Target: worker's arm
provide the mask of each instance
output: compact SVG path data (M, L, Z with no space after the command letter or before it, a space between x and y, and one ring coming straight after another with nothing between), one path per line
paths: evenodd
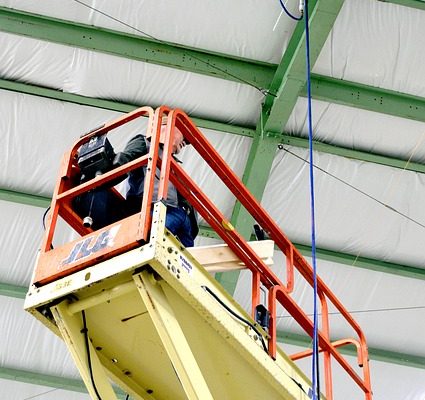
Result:
M147 149L144 135L139 134L130 139L126 145L123 151L116 154L113 161L113 166L117 167L134 160L146 154L147 154Z

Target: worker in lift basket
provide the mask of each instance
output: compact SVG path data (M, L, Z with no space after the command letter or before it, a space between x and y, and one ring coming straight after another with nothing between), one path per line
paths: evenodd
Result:
M98 189L94 195L89 193L77 198L74 204L77 213L81 216L89 214L93 221L92 228L97 229L106 226L130 215L140 212L143 195L146 166L130 172L127 181L126 202L118 203L107 189ZM181 242L186 247L192 247L199 231L195 209L182 196L170 181L168 187L167 198L164 202L167 208L165 225ZM113 161L113 167L118 167L149 153L150 138L139 134L129 140L123 151L116 154ZM181 152L187 143L179 129L175 126L172 153L173 157ZM159 157L161 154L166 132L166 118L163 118L161 132ZM157 199L159 181L157 172L155 176L153 199Z

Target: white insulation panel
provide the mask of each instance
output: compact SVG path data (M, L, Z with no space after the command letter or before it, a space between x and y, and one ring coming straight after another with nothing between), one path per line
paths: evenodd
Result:
M421 174L315 152L313 158L315 167L316 230L317 246L360 256L401 263L407 258L412 265L425 266L422 251L425 245L424 226L425 222L421 205L425 199L425 180ZM262 203L292 241L303 244L311 242L310 220L311 216L309 178L308 150L285 147L277 153L266 188Z
M39 373L61 377L74 378L78 378L79 374L73 362L70 354L63 341L48 330L37 320L23 310L23 300L8 298L0 296L0 305L2 310L1 321L1 325L2 337L7 339L0 342L0 359L1 365L6 365L11 368L29 371L38 371Z
M403 6L382 1L360 0L346 0L327 40L314 67L313 72L346 80L397 91L423 97L425 96L425 78L424 74L425 56L423 52L418 50L425 46L425 30L423 10Z

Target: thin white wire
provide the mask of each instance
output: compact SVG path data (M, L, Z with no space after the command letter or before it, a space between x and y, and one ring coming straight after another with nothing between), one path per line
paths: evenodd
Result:
M272 31L274 32L280 20L283 13L283 9L281 9L281 11L273 27ZM286 7L286 3L287 3L286 1L285 5Z
M405 165L402 170L405 171L410 163L413 157L417 151L419 147L423 142L425 139L425 131L420 138L418 140L409 157ZM390 191L387 196L387 198L391 198L396 185L395 184L396 182L392 182L394 183L390 185ZM359 251L352 263L351 265L354 266L359 258L361 253L361 251ZM397 183L397 185L400 179L400 175L397 181ZM389 201L385 201L386 204Z
M27 400L34 399L38 397L46 394L51 393L60 389L56 388L55 388L50 390L49 390L38 394L33 396L27 397L24 399L22 400Z

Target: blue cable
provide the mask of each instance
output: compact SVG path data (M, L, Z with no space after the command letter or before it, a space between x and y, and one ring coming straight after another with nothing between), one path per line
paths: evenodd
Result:
M305 23L306 47L306 65L307 87L308 113L309 148L309 155L310 161L309 165L310 183L311 213L311 231L312 251L313 273L313 288L314 296L313 305L314 309L313 326L313 348L312 371L312 382L313 400L320 399L319 366L318 331L317 293L317 277L316 254L315 215L314 177L313 150L313 140L311 96L310 57L309 25L308 4L308 0L305 0L305 7L304 11Z
M284 4L282 0L279 0L280 3L282 8L289 17L297 21L300 21L303 17L303 15L299 16L301 17L296 17L291 14L288 10Z
M305 23L306 47L306 71L307 85L308 115L309 149L310 198L311 208L311 232L312 252L313 274L313 293L314 297L313 302L313 346L312 369L312 400L320 400L320 387L319 364L318 327L317 296L317 275L316 252L315 217L314 175L313 150L312 106L311 105L311 81L310 72L311 68L310 61L309 19L308 10L308 0L304 0L304 8L301 0L300 5L301 17L294 17L286 8L282 0L278 0L287 15L293 19L299 21L304 17Z

